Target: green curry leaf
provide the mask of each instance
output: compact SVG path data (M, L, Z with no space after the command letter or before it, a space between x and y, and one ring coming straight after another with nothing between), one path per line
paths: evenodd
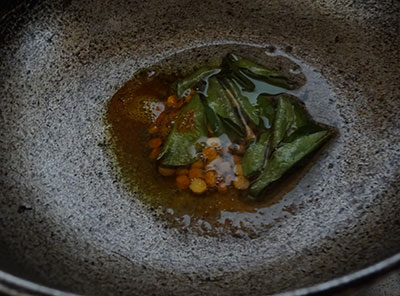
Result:
M242 124L232 105L223 88L216 77L211 77L208 82L209 83L207 93L206 100L208 105L216 114L225 119L229 120L233 123L238 126L239 129L242 129Z
M289 143L300 137L314 133L325 130L323 127L315 123L311 122L303 126L302 126L288 136L282 141L285 143Z
M308 124L309 120L307 114L306 114L304 109L297 103L292 102L293 110L293 120L291 125L287 133L287 136L289 136L295 132L300 128Z
M225 128L223 123L221 119L214 111L205 101L204 104L204 108L208 124L209 124L213 132L216 136L219 136L225 133Z
M267 152L269 149L269 145L271 137L271 133L272 132L268 131L260 135L258 139L251 142L243 157L242 164L243 169L243 173L246 177L250 177L252 175L256 172L262 169L263 166L268 153Z
M246 119L250 120L250 122L257 126L259 123L259 112L257 108L251 104L248 98L242 94L242 93L238 87L235 83L235 82L229 79L223 79L224 83L232 96L232 99L236 101L239 107L241 112L245 115Z
M185 91L189 89L193 88L202 81L207 79L212 76L215 75L220 72L220 69L215 67L201 67L190 75L184 79L178 82L177 87L177 94L178 98L181 98Z
M270 129L272 126L274 120L275 114L275 107L272 99L271 99L267 96L263 94L262 94L257 97L257 101L259 110L260 116L263 121L265 128Z
M274 72L259 64L251 61L243 57L234 54L230 54L230 59L236 67L241 69L246 75L252 76L258 79L261 79L273 85L281 87L285 89L293 89L291 82L285 77L278 73Z
M312 134L300 137L293 141L278 148L272 155L266 166L261 173L261 174L250 187L250 195L256 198L268 185L277 180L294 165L304 157L322 145L329 136L331 134L327 131L321 131Z
M285 138L289 136L301 127L308 124L309 120L305 112L302 107L301 107L291 99L290 95L283 94L278 97L278 101L277 108L274 120L273 128L274 130L272 142L273 147L277 147Z
M163 165L180 166L189 164L195 161L198 157L198 153L201 148L201 143L198 142L203 138L207 137L207 133L206 116L204 111L204 107L198 94L196 94L187 105L183 108L173 126L158 157L161 161Z
M274 131L273 132L272 145L274 148L277 147L284 138L286 136L287 132L293 121L293 108L291 103L288 97L283 95L278 97L278 102L273 127Z

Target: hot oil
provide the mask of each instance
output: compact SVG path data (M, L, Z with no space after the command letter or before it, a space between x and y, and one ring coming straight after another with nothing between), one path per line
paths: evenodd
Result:
M150 150L146 145L151 138L148 131L152 123L163 110L167 97L174 93L170 86L177 79L177 75L149 75L143 72L124 85L114 96L109 103L106 118L109 125L117 164L124 181L141 201L157 211L159 217L165 221L171 226L180 230L210 235L225 233L242 236L247 234L253 236L261 229L268 229L275 220L280 219L282 215L272 217L267 210L279 205L283 212L294 214L296 207L289 201L282 199L284 195L292 190L311 166L318 155L313 156L306 164L293 169L282 179L271 186L262 201L257 202L250 200L245 193L232 189L223 194L214 191L200 196L192 194L187 190L177 190L175 183L175 177L164 177L158 174L156 161L148 158Z

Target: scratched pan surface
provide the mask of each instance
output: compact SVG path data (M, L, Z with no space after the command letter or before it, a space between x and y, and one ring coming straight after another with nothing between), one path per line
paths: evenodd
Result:
M313 286L318 290L327 286L314 286L338 278L331 286L354 279L351 274L397 254L400 250L400 104L399 1L170 1L87 1L40 1L20 2L14 9L5 1L2 8L0 55L0 268L0 288L7 291L23 289L26 294L58 294L46 287L79 294L108 295L157 294L264 295ZM287 198L299 201L296 211L283 214L268 229L251 238L222 235L211 237L181 232L167 226L121 184L110 160L106 128L103 118L108 100L140 67L180 60L201 61L224 52L237 50L252 53L271 53L271 45L277 48L273 53L287 56L299 64L312 83L306 103L312 115L318 120L337 127L340 135ZM389 266L387 262L366 271L370 273ZM399 257L392 257L390 265L398 263ZM278 214L283 210L277 207L271 213Z

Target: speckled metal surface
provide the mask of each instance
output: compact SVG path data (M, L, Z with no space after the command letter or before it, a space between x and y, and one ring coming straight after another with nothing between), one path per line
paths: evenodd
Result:
M399 290L400 292L400 275L399 271L394 273L390 274L386 277L378 282L374 285L373 286L359 292L356 296L378 296L395 295Z
M42 284L74 293L98 295L167 294L211 295L272 294L317 284L367 267L400 251L400 218L399 179L400 145L399 1L250 1L103 1L88 0L84 1L40 1L18 14L8 14L2 19L0 53L0 269ZM120 184L108 156L106 129L103 119L106 103L115 92L140 67L151 65L167 57L196 48L204 55L212 54L218 44L243 45L260 49L273 45L299 61L304 69L329 86L329 96L311 95L306 104L316 119L338 127L341 135L295 189L285 197L301 199L303 206L254 239L225 236L209 237L181 233L164 225Z

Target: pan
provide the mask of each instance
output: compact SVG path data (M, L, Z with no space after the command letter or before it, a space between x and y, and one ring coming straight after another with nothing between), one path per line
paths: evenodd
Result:
M400 260L400 200L399 196L400 130L400 21L400 3L395 1L289 1L217 1L168 0L162 1L40 0L36 1L3 1L1 5L0 54L0 291L14 295L181 295L273 295L308 295L351 292L363 283L398 267ZM296 209L289 212L280 202L269 207L270 227L251 237L222 234L214 236L183 232L169 226L133 192L126 189L110 157L110 143L104 118L110 98L139 69L184 61L201 62L230 51L284 58L299 66L309 83L305 104L314 118L338 129L339 135L292 191L282 197Z

